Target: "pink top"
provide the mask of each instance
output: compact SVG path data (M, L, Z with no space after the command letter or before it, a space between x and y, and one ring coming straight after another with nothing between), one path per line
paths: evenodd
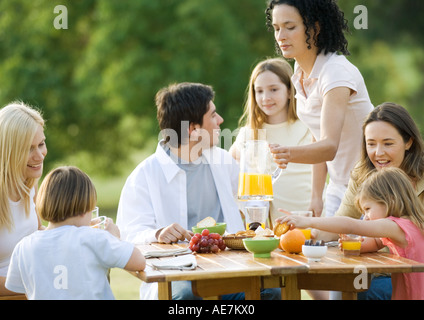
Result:
M383 238L381 239L384 245L388 246L392 254L416 261L420 262L424 262L424 233L411 221L407 219L393 217L387 218L395 222L404 232L408 245L406 248L402 248L396 245L388 238ZM392 300L424 300L424 273L392 273L392 283L393 287Z

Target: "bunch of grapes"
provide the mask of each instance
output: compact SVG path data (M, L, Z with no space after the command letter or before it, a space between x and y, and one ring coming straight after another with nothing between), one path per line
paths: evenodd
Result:
M220 234L216 233L210 233L208 229L204 229L201 234L198 233L193 236L190 241L189 247L193 252L206 253L216 253L220 250L225 250L226 246Z

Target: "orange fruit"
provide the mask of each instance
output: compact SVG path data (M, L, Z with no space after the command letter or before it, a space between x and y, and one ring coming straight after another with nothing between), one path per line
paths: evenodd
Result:
M302 245L304 245L306 239L304 235L301 230L297 229L293 229L293 230L287 232L283 235L280 238L280 248L286 252L289 253L298 253L302 252Z
M289 230L289 226L285 223L281 224L280 223L275 225L273 231L275 236L280 237L284 234Z

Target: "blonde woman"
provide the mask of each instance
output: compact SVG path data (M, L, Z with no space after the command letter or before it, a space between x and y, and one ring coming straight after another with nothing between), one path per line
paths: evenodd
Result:
M40 113L35 109L20 102L13 102L0 110L0 146L1 150L0 161L0 266L0 295L8 295L13 294L5 288L5 280L12 252L16 244L24 237L32 233L42 226L35 210L35 200L37 189L37 183L43 172L43 164L47 151L44 132L44 121Z
M293 71L289 63L282 58L271 58L258 63L252 72L248 88L248 93L244 113L240 120L241 128L235 142L229 151L238 162L240 158L240 152L246 140L265 140L270 144L296 146L311 143L312 137L308 129L298 118L296 112L295 90L291 82ZM270 217L272 222L281 215L277 208L283 208L290 211L303 210L309 209L311 198L311 165L291 163L274 184L274 199L270 206ZM277 165L273 163L275 169Z

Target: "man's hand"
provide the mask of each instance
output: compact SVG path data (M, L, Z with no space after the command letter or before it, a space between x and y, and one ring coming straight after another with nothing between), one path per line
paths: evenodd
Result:
M184 239L190 240L193 235L193 233L185 229L175 222L174 224L159 230L156 235L158 242L165 243L177 243L175 242L186 240Z

